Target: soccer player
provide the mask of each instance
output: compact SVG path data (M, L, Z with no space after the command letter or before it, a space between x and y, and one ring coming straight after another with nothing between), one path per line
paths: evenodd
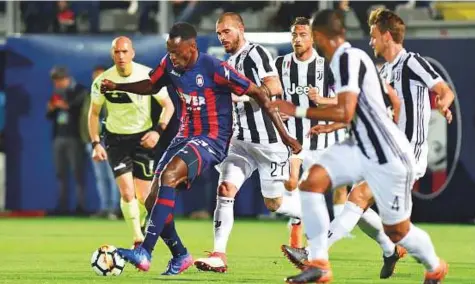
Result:
M153 98L159 102L163 109L156 129L152 129L153 122L151 112L151 97L142 97L133 93L115 90L101 94L100 89L101 81L105 79L123 83L143 80L147 78L151 68L144 66L133 61L135 54L131 40L126 37L118 37L112 41L111 54L114 65L95 79L91 89L91 101L88 120L89 133L93 150L92 156L95 161L103 161L108 160L113 171L121 196L120 205L125 221L132 231L134 246L144 241L144 236L140 228L145 226L147 211L144 205L146 199L150 191L150 185L153 177L154 163L154 150L161 132L165 129L174 111L174 106L167 94L159 95L154 93ZM104 147L99 134L99 118L103 105L107 108L108 114L105 127L106 131Z
M336 100L330 100L334 95L332 90L333 84L333 76L325 59L318 54L316 50L312 48L313 43L310 20L304 17L297 17L291 25L292 45L294 52L278 57L275 61L283 91L283 99L292 102L295 106L313 107L336 103ZM330 122L290 117L286 119L286 124L291 135L295 137L303 145L303 150L297 155L292 155L290 159L290 174L289 179L285 184L287 190L292 191L297 188L301 164L304 170L309 168L322 152L322 150L335 143L342 142L347 136L345 123L330 124L334 126L342 125L338 130L309 137L310 129L316 125L329 126ZM346 186L335 189L333 201L334 205L333 209L335 217L340 214L346 199L347 193ZM290 246L294 248L302 248L301 238L293 235L290 239ZM300 219L291 219L292 227L300 224ZM291 232L300 233L295 228Z
M252 83L226 63L198 51L196 40L197 33L193 26L187 23L176 23L171 28L167 42L167 53L159 65L150 75L148 79L133 83L116 83L109 80L102 80L102 91L122 91L145 95L153 94L164 86L172 85L181 100L180 113L181 120L179 132L161 159L156 170L156 177L152 183L153 191L159 193L151 214L144 243L135 249L117 249L120 255L139 269L145 271L150 270L151 254L159 236L174 244L172 252L173 256L164 274L178 274L192 265L192 258L179 239L175 229L173 214L176 192L182 185L190 186L195 178L205 171L221 162L225 158L232 133L232 102L231 93L238 95L246 94L253 98L267 113L279 130L282 141L291 148L299 150L299 143L287 134L276 110L269 108L270 102L268 96L273 95L265 84L259 87Z
M332 281L332 273L328 259L328 242L329 220L323 193L332 188L365 180L371 189L380 212L385 232L393 242L402 246L426 267L425 283L436 283L444 278L447 272L447 264L436 255L434 247L428 234L410 222L412 202L410 192L416 173L414 156L411 145L403 133L391 119L387 112L384 95L385 88L372 61L366 53L351 46L345 39L344 18L339 12L331 10L321 10L314 18L312 26L314 40L328 59L335 78L335 92L338 98L337 105L324 108L311 108L296 107L290 103L280 100L273 103L281 112L293 116L347 123L351 123L351 138L342 143L330 146L317 163L305 173L305 178L299 185L302 207L302 216L309 243L309 257L307 269L300 274L286 278L287 283L324 283Z
M284 183L288 178L289 170L288 158L290 153L277 133L281 131L272 125L272 117L253 99L247 96L234 99L235 125L235 131L227 157L220 166L220 177L217 192L217 203L214 215L214 250L205 258L196 259L195 264L198 269L205 271L223 272L227 271L226 247L234 222L234 214L233 209L235 197L242 185L252 174L255 170L259 171L261 190L266 207L271 211L291 217L299 218L301 214L298 196L286 195ZM240 15L232 12L221 14L216 24L216 33L226 52L231 55L227 62L239 72L257 85L267 85L273 94L281 95L282 91L277 71L271 56L267 50L260 45L249 42L244 37L244 24ZM290 234L300 237L299 234ZM280 117L276 118L281 121Z

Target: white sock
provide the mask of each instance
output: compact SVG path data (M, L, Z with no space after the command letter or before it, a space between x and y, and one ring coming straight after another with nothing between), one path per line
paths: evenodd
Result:
M328 232L330 221L325 199L324 194L319 193L300 191L300 196L302 208L302 220L305 225L305 232L308 238L309 252L309 260L321 259L328 260L328 248L327 244L328 240Z
M333 210L334 218L338 217L342 212L344 208L344 204L334 204L333 206Z
M439 265L439 259L436 254L435 250L429 235L425 232L412 224L407 234L398 244L404 247L408 252L410 254L417 259L424 265L427 270L431 272L435 270Z
M225 253L230 234L233 226L234 220L234 198L220 197L218 195L216 208L214 212L214 248L213 252L218 252Z
M395 250L395 245L389 238L385 233L384 230L381 219L375 211L370 208L368 208L359 221L358 225L363 232L378 243L383 250L384 256L388 257L394 254Z
M283 194L282 199L282 203L278 209L277 208L276 213L282 214L288 217L299 219L300 219L302 214L301 209L300 199L299 195L300 195L298 191L290 192L286 192Z
M363 209L356 205L355 203L349 201L345 203L343 210L339 216L334 219L331 223L328 238L328 247L332 246L335 242L343 238L349 234L357 224L363 213Z

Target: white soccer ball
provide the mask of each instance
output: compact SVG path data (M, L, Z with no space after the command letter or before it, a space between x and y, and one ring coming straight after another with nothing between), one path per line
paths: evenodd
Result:
M116 247L109 245L103 245L93 252L91 259L91 265L93 270L97 275L104 276L117 276L121 274L125 266L125 260L118 255Z

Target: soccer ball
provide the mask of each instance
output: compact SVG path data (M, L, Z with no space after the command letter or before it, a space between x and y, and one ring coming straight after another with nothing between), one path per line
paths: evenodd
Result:
M97 275L104 276L108 276L110 275L117 276L121 274L125 266L125 260L118 255L116 247L109 245L103 245L93 252L91 259L91 265L93 270Z

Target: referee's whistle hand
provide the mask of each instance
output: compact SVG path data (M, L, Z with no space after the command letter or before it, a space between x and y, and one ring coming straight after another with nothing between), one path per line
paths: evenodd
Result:
M106 93L108 91L112 91L116 89L116 84L109 80L105 79L101 81L101 84L100 89L101 93Z
M160 136L158 132L154 131L150 131L146 133L145 134L141 139L141 146L151 149L155 147L158 142Z

